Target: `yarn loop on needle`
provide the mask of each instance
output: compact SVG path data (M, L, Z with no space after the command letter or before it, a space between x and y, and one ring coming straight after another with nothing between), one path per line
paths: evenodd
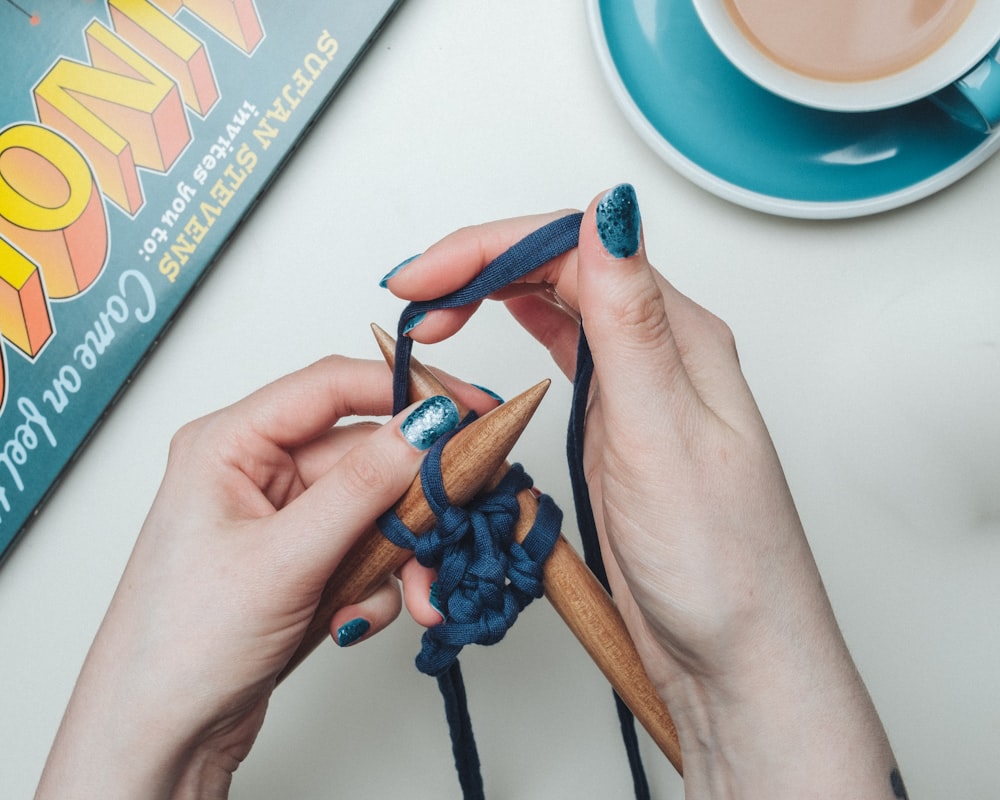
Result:
M517 493L532 486L532 480L520 465L515 463L496 487L463 508L450 505L440 473L440 453L445 442L439 441L426 457L421 468L421 479L426 499L438 522L428 533L416 537L391 510L378 521L383 534L397 546L412 550L420 564L438 570L437 595L446 614L445 622L426 630L416 664L420 672L437 677L450 668L466 644L492 645L501 640L527 604L543 595L543 565L561 532L562 512L547 495L539 495L539 509L532 528L520 544L514 536L520 513Z

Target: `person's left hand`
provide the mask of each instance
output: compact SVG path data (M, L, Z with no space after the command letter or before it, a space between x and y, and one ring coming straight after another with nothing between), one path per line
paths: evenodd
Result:
M418 471L423 452L407 436L406 420L420 416L422 406L412 407L383 426L372 423L333 426L345 415L386 415L391 409L391 376L384 364L331 357L274 383L230 407L187 425L172 440L166 473L116 593L82 671L40 785L37 797L225 797L232 773L253 744L278 675L300 643L326 581L355 539L404 493ZM378 631L394 619L401 608L398 588L388 585L360 604L338 611L331 629L347 644ZM417 620L432 624L436 615L425 596L407 604Z

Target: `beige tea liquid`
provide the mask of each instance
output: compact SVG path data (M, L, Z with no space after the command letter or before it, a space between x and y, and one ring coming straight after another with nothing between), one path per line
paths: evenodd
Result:
M786 68L807 76L824 80L847 82L874 80L905 70L930 55L957 31L972 9L977 0L724 0L729 12L746 37L770 58Z

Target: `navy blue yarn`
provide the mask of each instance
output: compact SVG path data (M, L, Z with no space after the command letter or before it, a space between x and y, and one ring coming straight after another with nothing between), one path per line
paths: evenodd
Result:
M432 532L416 538L391 511L378 521L380 529L397 545L414 551L421 562L433 567L440 554L460 552L453 562L447 554L439 569L439 595L448 610L448 621L426 631L417 667L437 677L451 735L454 758L465 800L482 800L485 794L457 655L464 643L498 641L525 605L542 592L541 567L560 532L561 512L548 496L541 495L535 527L522 544L527 559L515 548L507 548L508 556L488 565L476 562L481 553L495 552L497 546L485 543L483 528L495 524L504 542L513 529L509 502L520 486L531 486L531 480L517 464L492 494L464 510L453 508L448 501L440 478L440 453L447 438L441 439L430 452L421 469L425 496L440 521ZM472 305L577 246L582 213L572 213L537 229L492 261L467 285L438 299L409 303L399 320L394 367L394 414L407 406L408 375L413 342L404 332L409 322L428 311ZM594 361L581 325L573 398L567 437L567 454L574 502L586 563L607 591L611 591L601 555L583 464L584 424ZM649 790L639 748L633 715L617 694L613 694L637 800L649 800ZM488 582L486 624L471 620L484 607L476 597L482 577ZM472 578L466 578L465 567L471 567ZM459 543L469 539L471 546Z
M521 544L513 540L519 513L517 493L532 486L532 481L519 464L513 465L500 484L464 507L451 506L441 479L440 456L443 445L439 441L429 453L420 469L424 494L438 521L432 531L415 537L391 510L377 523L385 536L397 546L412 550L421 564L438 570L438 597L448 614L444 622L426 630L416 663L420 672L437 677L449 670L466 644L492 645L500 641L525 607L543 594L543 564L559 536L563 514L547 495L539 496L539 510L533 526Z
M430 301L411 302L403 311L399 321L396 345L394 381L394 413L398 413L408 405L407 392L409 363L413 342L404 332L408 323L421 314L434 310L466 306L479 301L510 284L577 245L582 214L574 213L558 219L536 230L514 245L491 262L468 284L451 293Z
M464 682L459 664L456 660L451 668L437 677L438 688L443 700L446 719L451 737L453 757L459 782L464 800L486 800L479 759L474 737Z
M577 358L567 439L567 458L576 515L586 564L605 589L611 591L600 549L599 540L583 462L586 413L589 391L593 375L594 363L585 332L581 325L577 349ZM646 774L642 763L634 716L617 692L613 692L622 737L629 763L636 800L649 800L650 794Z
M447 620L425 632L416 662L419 671L436 677L444 704L460 786L466 800L484 800L484 790L462 675L457 657L465 644L493 644L500 640L529 602L543 595L543 564L560 534L562 513L548 495L540 495L535 522L521 543L515 542L514 531L520 513L516 493L532 486L532 481L519 464L514 464L496 487L461 508L450 504L441 474L441 452L454 432L440 438L428 452L421 466L421 484L428 503L438 523L424 535L415 536L391 509L377 521L384 535L397 546L413 551L421 564L438 569L438 598L447 610ZM476 417L472 413L463 422L462 428Z

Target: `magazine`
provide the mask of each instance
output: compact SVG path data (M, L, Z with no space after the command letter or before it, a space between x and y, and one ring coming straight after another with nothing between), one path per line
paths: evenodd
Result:
M0 523L0 562L30 522L58 479L118 397L184 302L396 7L400 0L324 0L320 2L265 0L0 0L0 67L5 85L0 100Z

